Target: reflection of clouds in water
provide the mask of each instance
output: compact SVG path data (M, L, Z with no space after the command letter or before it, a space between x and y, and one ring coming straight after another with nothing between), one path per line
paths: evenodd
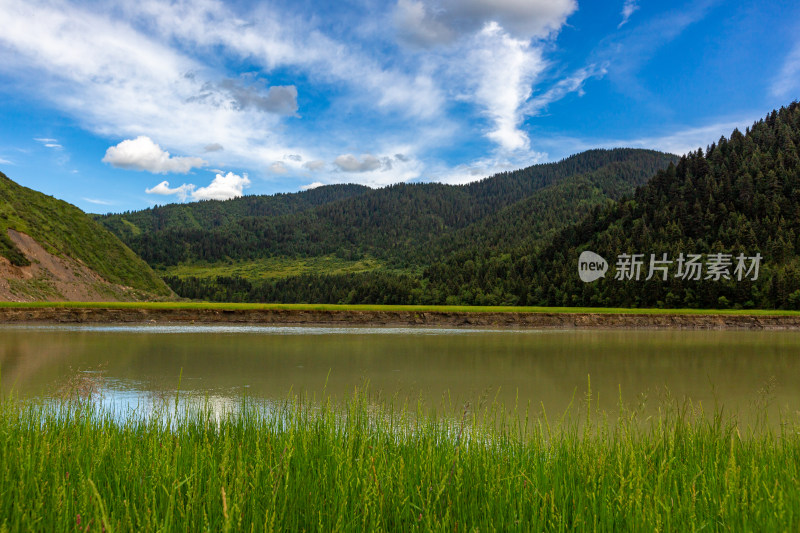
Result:
M174 422L201 413L204 418L209 418L218 424L224 419L240 412L245 401L248 408L255 408L267 415L278 410L283 403L268 400L245 397L243 390L230 390L206 394L191 393L175 390L148 390L145 383L132 380L107 379L103 388L85 399L93 407L111 416L114 421L121 422L136 420L157 420L164 423L168 421Z

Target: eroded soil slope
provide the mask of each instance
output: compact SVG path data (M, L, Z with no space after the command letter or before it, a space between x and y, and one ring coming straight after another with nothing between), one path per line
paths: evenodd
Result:
M7 235L31 263L30 266L14 266L6 259L0 256L0 301L120 301L141 299L139 292L127 287L109 283L81 262L66 256L56 256L46 250L42 245L26 234L9 229Z

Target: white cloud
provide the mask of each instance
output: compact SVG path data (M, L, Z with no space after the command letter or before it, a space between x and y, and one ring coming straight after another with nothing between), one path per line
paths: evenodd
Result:
M519 128L523 118L521 107L531 95L533 82L546 66L541 48L532 47L528 41L513 38L495 23L490 23L475 37L473 49L469 55L470 61L477 72L474 99L485 108L485 113L493 125L486 135L506 151L525 150L529 148L529 137Z
M409 155L410 151L407 146L390 146L381 152L388 154L403 153L405 161L390 155L364 155L359 159L349 154L337 157L340 163L344 164L344 169L334 162L334 165L347 175L346 182L366 185L372 187L379 187L400 182L405 182L417 179L422 175L425 166L417 159ZM332 173L334 182L341 182L341 178L337 179L336 173ZM355 170L345 170L351 167Z
M249 10L246 22L233 14L230 5L217 0L207 0L203 2L179 2L167 4L159 0L144 0L134 3L121 3L120 7L135 18L145 20L166 39L179 41L193 48L201 47L207 49L216 47L269 70L289 66L307 72L313 81L342 83L348 85L355 97L388 109L419 117L439 116L443 98L438 88L423 76L408 74L399 69L387 68L357 47L330 38L302 19L293 17L266 7Z
M207 162L200 158L194 157L174 157L146 136L140 136L135 139L123 141L116 145L108 148L102 161L115 167L128 169L141 170L162 174L169 173L187 173L193 168L206 166Z
M188 197L190 197L195 187L193 184L184 184L175 188L170 188L168 181L164 181L151 188L145 190L145 194L166 195L177 195L180 200L183 201Z
M654 136L624 141L605 141L605 147L620 146L626 146L653 149L675 154L682 155L717 142L723 136L728 137L736 127L742 132L754 123L753 119L745 118L732 121L727 121L696 127L683 128L675 132L660 136Z
M577 3L572 0L398 0L394 13L394 21L401 41L428 48L425 59L453 90L457 100L476 105L489 122L483 133L504 152L522 152L530 149L530 140L522 125L525 117L534 113L545 105L581 88L586 77L576 82L579 73L545 91L533 106L525 105L549 64L543 56L548 45L545 40L551 37L565 24L567 17L577 9Z
M197 98L209 82L216 83L214 71L196 60L183 55L172 43L161 44L155 37L138 31L133 23L97 5L90 10L65 2L7 0L0 3L0 20L4 20L4 31L0 33L0 70L14 73L12 78L38 92L37 96L77 118L84 127L100 135L129 138L146 135L185 153L190 153L203 146L223 145L229 149L215 155L218 164L262 164L294 149L285 149L275 132L282 116L274 113L255 113L241 106L221 105L216 100L206 101ZM149 27L145 19L141 27Z
M224 150L206 150L211 165L264 168L288 153L302 154L305 160L319 160L341 151L322 133L312 136L286 127L285 121L297 121L297 87L287 84L261 90L240 80L226 82L230 73L217 71L224 62L245 60L266 75L280 67L307 77L309 84L330 84L340 89L330 106L334 117L354 110L362 115L389 114L413 132L417 121L444 121L445 96L432 74L421 67L407 69L405 65L388 65L370 51L327 36L313 26L313 22L279 12L275 6L259 6L248 11L246 21L239 18L230 5L218 0L164 2L152 0L88 5L74 0L1 0L0 13L5 31L0 32L0 70L22 87L32 87L37 97L77 119L84 128L102 136L130 139L145 135L182 154L199 153L200 147L225 146Z
M432 178L423 181L429 181L454 185L460 185L480 180L505 171L516 170L546 161L547 154L540 152L529 152L524 154L516 154L512 157L489 157L483 158L450 168L445 167L431 172Z
M780 72L773 82L770 89L772 94L777 97L782 98L788 96L797 89L800 89L800 41L798 41L785 60Z
M87 202L90 203L97 205L101 205L106 206L114 205L114 202L100 199L96 199L84 197L82 199Z
M561 28L569 15L577 9L577 2L573 0L442 0L436 1L398 0L395 10L394 20L402 39L417 45L428 46L450 42L460 35L475 33L491 21L498 24L516 37L528 40L534 38L545 38Z
M312 183L300 186L301 191L302 190L309 190L326 185L323 183L318 181Z
M252 110L281 115L295 115L298 108L297 100L298 92L295 86L282 86L262 87L259 79L251 82L253 76L242 75L244 79L224 79L218 83L207 82L202 85L199 93L188 100L192 102L198 101L218 107L225 107L236 110ZM190 74L189 79L196 78L196 74Z
M14 164L9 160L5 159L1 157L0 158L0 164Z
M412 0L398 0L394 15L394 22L398 29L400 38L408 43L420 46L430 46L447 43L455 39L457 33L442 22L436 19L435 15L430 13L430 9L422 1Z
M274 162L269 168L270 172L278 174L284 174L288 173L288 170L286 166L283 162Z
M717 142L722 136L729 138L733 130L737 128L742 132L760 118L756 113L749 117L725 118L708 124L688 127L676 127L670 132L660 135L649 135L632 138L602 139L595 138L583 139L561 136L537 139L538 144L547 149L553 156L545 159L549 161L556 160L590 149L626 147L658 150L664 152L682 155ZM658 129L663 130L664 126L659 124Z
M344 154L335 158L334 163L340 170L347 172L353 172L358 173L371 171L379 169L384 166L380 159L370 154L363 155L361 160L351 154Z
M548 63L543 59L550 40L577 7L575 0L398 0L395 10L396 25L431 30L419 43L433 48L421 55L412 47L388 54L324 33L316 20L288 14L274 3L258 4L240 18L234 5L218 0L146 0L89 5L79 0L0 0L0 18L5 24L0 36L0 71L50 105L76 118L83 127L101 136L132 140L145 136L181 155L202 155L208 162L196 157L157 157L150 161L113 154L114 161L155 172L186 172L199 166L267 169L280 160L286 169L319 172L315 177L330 183L343 175L371 186L395 183L433 174L417 159L472 134L465 119L448 116L449 104L456 100L476 107L488 119L484 133L504 151L528 149L530 142L522 124L529 109L525 105ZM334 88L320 128L301 126L305 111L298 107L298 91L321 86ZM245 62L259 72L232 79L227 67ZM388 119L377 139L373 130L363 124L376 117ZM359 146L368 155L326 163ZM325 125L346 123L347 117L356 117L346 131L327 132ZM272 77L279 69L281 84L270 87L260 76ZM415 149L397 153L391 146L412 142ZM391 154L412 153L407 162ZM285 159L285 154L298 154L303 161ZM299 82L282 77L295 74Z
M39 142L45 146L45 147L57 150L62 150L63 146L59 143L57 139L49 138L34 138L35 141Z
M225 175L217 174L211 184L206 187L196 189L192 194L192 200L225 200L242 196L244 188L248 187L251 183L246 174L241 176L229 172Z
M583 86L586 80L595 77L599 78L605 75L607 71L605 66L600 67L594 64L580 69L570 76L561 80L544 92L531 98L524 106L524 114L532 116L538 114L551 103L562 99L565 95L576 91L579 95L583 95Z
M639 9L638 0L625 0L621 13L622 19L618 26L619 29L628 22L631 16L635 11Z
M164 195L162 196L175 195L182 201L189 199L193 201L206 200L225 200L242 196L244 188L248 187L251 183L246 174L240 176L229 171L225 176L221 173L217 174L212 182L207 187L196 188L195 184L183 184L179 187L171 188L168 181L164 181L153 187L145 190L146 194Z

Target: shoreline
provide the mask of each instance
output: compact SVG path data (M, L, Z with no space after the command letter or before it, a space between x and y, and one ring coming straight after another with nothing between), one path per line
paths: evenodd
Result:
M567 312L519 311L485 312L387 309L377 310L256 308L250 309L198 308L115 307L87 306L17 307L0 307L0 324L39 323L79 324L84 323L201 323L326 326L418 326L485 327L519 329L698 329L800 330L800 314L734 314L709 312L705 313L649 313Z

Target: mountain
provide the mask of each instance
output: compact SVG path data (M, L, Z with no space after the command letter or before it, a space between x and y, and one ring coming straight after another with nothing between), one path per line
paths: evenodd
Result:
M530 301L538 304L624 306L783 308L800 309L800 132L800 103L795 103L772 112L742 133L737 130L702 151L687 154L677 163L660 172L631 198L611 205L595 208L589 217L559 233L541 253L524 261L531 274L525 281L535 288ZM578 256L585 250L593 251L612 263L608 276L591 283L582 283L578 277ZM644 253L643 279L636 281L623 261L622 268L615 268L621 254ZM660 270L647 282L651 253L659 260L667 259L667 280ZM687 275L689 254L700 254L701 273ZM741 255L744 268L737 272Z
M247 196L223 201L213 200L183 204L170 204L122 214L96 215L95 217L115 233L130 240L143 233L150 233L163 230L188 230L211 229L227 225L247 217L272 217L300 212L326 203L359 195L369 191L369 187L351 184L318 187L301 193L252 196Z
M170 296L172 292L150 267L110 232L75 206L19 185L0 172L0 300L24 301L37 300L137 300Z
M422 274L435 265L466 252L500 257L517 248L537 249L556 231L576 221L590 208L631 193L658 170L677 160L676 156L648 150L590 150L555 163L536 165L518 171L502 173L469 185L455 186L432 183L396 185L376 190L346 186L329 186L295 194L180 205L97 218L162 273L178 294L197 298L258 301L332 301L398 303L426 302L443 303L449 297L458 297L459 291L425 293L428 284ZM258 211L254 206L269 205L269 211Z

